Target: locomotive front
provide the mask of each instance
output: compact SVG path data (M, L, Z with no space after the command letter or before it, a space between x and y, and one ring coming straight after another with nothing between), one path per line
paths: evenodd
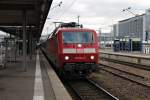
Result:
M62 29L60 33L60 42L61 46L59 47L62 49L59 49L61 53L60 57L61 65L62 65L64 70L68 72L75 73L86 74L93 71L96 67L98 63L98 46L97 35L95 31L94 30L79 28L74 29L76 28L68 29Z

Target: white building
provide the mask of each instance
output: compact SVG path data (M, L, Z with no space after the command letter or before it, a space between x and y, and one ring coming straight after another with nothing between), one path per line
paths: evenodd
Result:
M113 29L114 37L119 39L121 38L128 37L132 38L136 38L143 42L143 43L146 42L150 42L150 9L147 9L145 14L139 15L136 16L131 18L119 21L118 23L113 25Z
M149 47L150 50L150 46L146 46L149 45L150 45L150 9L147 9L145 13L146 14L138 15L134 16L134 17L119 21L118 23L113 25L113 31L115 40L116 39L120 39L122 40L128 38L128 39L132 39L133 41L139 41L139 43L137 42L134 43L136 44L132 46L134 47L136 45L137 45L138 43L139 47L143 47L140 49L143 50L145 53L145 48Z

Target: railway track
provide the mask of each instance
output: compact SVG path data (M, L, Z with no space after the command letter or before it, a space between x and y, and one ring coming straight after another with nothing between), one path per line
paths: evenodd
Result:
M123 74L128 74L132 76L138 77L139 78L144 79L145 77L141 75L130 72L119 69L114 67L103 64L100 64L100 66L103 66L103 69L107 68L108 69L109 67L109 70L121 72Z
M116 69L110 69L109 66L105 65L100 65L103 66L99 69L106 71L104 72L107 72L116 76L122 78L126 80L137 84L145 87L150 88L150 83L148 79L148 81L142 80L140 79L143 77L130 73L126 72Z
M106 58L102 58L102 60L103 60L116 63L125 65L130 66L136 68L150 71L150 66L142 65L137 64L128 62L120 61ZM141 66L142 66L142 67L141 68Z
M94 82L90 80L86 79L80 79L76 80L71 80L67 81L67 83L74 93L78 96L79 100L120 100L118 99L114 96L112 95L101 87Z

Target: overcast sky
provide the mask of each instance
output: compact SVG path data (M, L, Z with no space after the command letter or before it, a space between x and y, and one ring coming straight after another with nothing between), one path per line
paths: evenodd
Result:
M150 8L150 2L149 0L53 0L53 5L52 3L51 9L48 16L48 20L46 22L43 30L43 34L46 35L48 31L48 35L54 28L54 26L53 22L61 21L62 22L71 22L76 21L77 23L77 16L80 16L80 23L83 24L84 27L91 28L97 30L98 30L100 27L102 32L109 32L111 29L112 24L118 23L116 22L124 19L135 16L126 11L124 12L121 11L126 8L131 7L131 11L136 14L141 14L145 12L145 8L146 9ZM62 1L62 5L60 7L58 6L57 5Z

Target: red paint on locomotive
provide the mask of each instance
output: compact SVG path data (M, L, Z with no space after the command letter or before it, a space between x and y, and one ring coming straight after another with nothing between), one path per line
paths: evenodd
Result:
M73 67L72 68L77 67L74 65L80 65L80 64L84 67L85 67L86 70L90 70L91 69L94 64L95 67L98 63L99 54L98 49L98 44L97 35L95 31L91 29L79 28L60 28L47 40L46 47L47 55L56 66L58 68L56 69L67 70L66 68L70 68L71 67L66 66L69 64L75 66ZM92 66L88 68L87 68L83 65L85 65ZM84 69L83 67L83 69L81 68L83 71ZM67 38L66 40L64 39ZM73 70L75 69L70 69ZM78 69L80 70L80 68Z

